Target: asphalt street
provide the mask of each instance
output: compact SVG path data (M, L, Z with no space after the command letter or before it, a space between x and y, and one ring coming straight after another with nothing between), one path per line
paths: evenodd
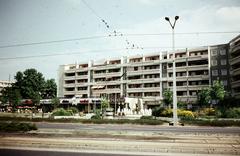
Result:
M162 126L142 125L130 125L124 124L120 125L108 124L103 124L99 125L95 124L90 124L70 123L53 123L39 122L41 123L36 123L37 127L41 129L41 128L48 129L58 129L75 130L100 131L129 131L150 132L171 132L178 133L176 132L183 133L223 133L240 134L240 127L209 127L189 126L179 126L175 127L171 126Z
M50 151L32 150L27 150L9 149L0 149L0 155L3 156L129 156L131 155L115 154L95 153L88 153L74 152L70 152L54 151ZM134 155L137 156L139 155Z

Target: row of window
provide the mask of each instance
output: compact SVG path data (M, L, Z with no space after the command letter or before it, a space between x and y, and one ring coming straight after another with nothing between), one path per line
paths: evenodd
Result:
M221 65L227 65L227 60L225 59L221 59L220 62ZM218 60L212 60L211 63L212 66L217 66L218 64Z
M211 52L212 57L213 56L217 56L218 54L218 49L212 49ZM220 55L226 55L226 49L220 49L219 52Z
M227 69L221 69L220 72L222 76L227 76ZM214 70L212 70L212 76L218 76L219 74L218 70L216 69Z

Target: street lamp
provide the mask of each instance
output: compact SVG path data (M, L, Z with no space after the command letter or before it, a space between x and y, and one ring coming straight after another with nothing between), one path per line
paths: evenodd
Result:
M165 20L168 21L172 29L172 43L173 59L172 57L173 65L173 125L176 126L178 122L177 109L177 98L176 83L176 69L175 58L175 54L174 49L175 51L175 45L174 30L176 22L179 18L179 16L175 16L175 19L173 25L170 21L170 18L169 17L165 17Z

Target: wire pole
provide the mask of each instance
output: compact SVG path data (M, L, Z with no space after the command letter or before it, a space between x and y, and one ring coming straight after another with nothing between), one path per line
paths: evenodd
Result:
M173 65L173 126L177 126L178 122L177 107L177 99L176 78L176 70L175 55L175 43L174 30L176 22L179 18L179 16L175 16L175 20L173 26L172 23L170 21L169 17L165 17L165 20L168 21L172 29L172 49L173 53L172 57Z

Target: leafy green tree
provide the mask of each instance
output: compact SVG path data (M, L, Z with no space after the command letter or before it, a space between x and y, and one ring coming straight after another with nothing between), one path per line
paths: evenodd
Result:
M211 99L211 89L209 88L206 88L202 89L202 90L198 92L197 96L197 100L200 107L207 106L209 106Z
M110 105L108 100L106 99L102 99L101 102L101 108L104 109L109 108Z
M15 111L17 106L21 103L21 95L19 90L13 87L7 87L5 88L1 91L1 95L2 94L0 99L2 103L6 103L10 102L8 103L12 106L13 110L12 108L13 113Z
M42 98L47 99L51 99L56 97L57 90L57 86L54 79L49 79L51 80L47 80L44 84L43 90L41 96Z
M170 89L166 89L165 91L164 89L163 96L163 100L164 104L168 106L169 108L173 102L173 93Z
M42 73L39 72L35 69L26 69L23 73L19 71L19 73L18 71L15 77L16 81L17 82L13 85L17 88L20 89L20 92L23 98L26 99L36 99L36 101L37 103L40 96L42 91L43 91L45 82Z
M102 115L102 119L103 117L104 112L105 114L107 107L108 109L110 105L108 100L104 98L104 99L101 100L101 105Z
M215 102L217 103L222 100L223 100L225 96L225 92L223 84L221 81L217 80L216 82L215 80L211 88L211 92L210 94L212 99L217 101Z
M59 104L60 106L60 102L59 98L55 97L53 98L52 98L51 102L54 108L54 109L58 108Z

